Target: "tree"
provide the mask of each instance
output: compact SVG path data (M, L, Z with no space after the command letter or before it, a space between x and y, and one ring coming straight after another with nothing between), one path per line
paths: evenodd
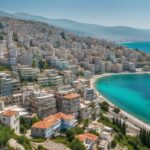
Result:
M71 144L71 150L85 150L85 148L83 144L77 139L74 139Z
M126 122L124 121L122 125L122 131L125 136L126 134Z
M117 140L115 139L113 139L111 143L111 147L114 148L115 148L117 144Z
M101 109L104 111L108 112L109 108L109 104L106 102L104 102L100 104Z
M60 34L62 38L62 39L66 40L66 36L64 32L60 32L62 33Z
M91 133L97 136L99 136L99 133L94 130L90 130L89 133Z
M31 125L33 125L35 123L39 121L38 117L33 117L31 120Z
M14 134L13 130L9 129L11 128L6 127L0 123L0 149L6 146L7 143L10 138L12 138L12 137Z
M40 60L38 64L39 68L42 69L44 68L44 61L42 60Z
M32 67L35 68L36 66L35 60L33 58L32 63Z
M83 126L86 127L88 126L90 121L88 120L90 119L85 119Z
M80 134L84 133L84 130L82 128L78 127L74 127L75 134Z
M41 145L39 145L37 149L38 150L47 150Z
M140 131L139 137L142 143L146 146L150 148L150 131L145 130L147 129L142 128Z
M69 129L68 129L66 133L66 135L67 139L71 142L74 138L75 136L75 132L73 128Z
M17 142L24 146L25 149L28 150L32 150L31 144L29 139L24 136L20 136L17 138Z
M115 107L113 111L118 114L120 111L120 109L116 107Z

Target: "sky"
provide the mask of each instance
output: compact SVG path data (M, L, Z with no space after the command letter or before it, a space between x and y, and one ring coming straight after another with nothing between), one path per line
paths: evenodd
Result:
M80 22L95 24L110 26L119 26L119 25L123 26L127 26L139 28L150 29L150 0L0 0L0 10L3 11L11 13L19 12L23 12L30 13L30 14L43 16L49 18L65 19L69 19L74 20Z

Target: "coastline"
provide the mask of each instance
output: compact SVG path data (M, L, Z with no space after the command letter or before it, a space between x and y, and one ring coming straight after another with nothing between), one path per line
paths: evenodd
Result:
M145 128L149 130L150 130L150 125L147 123L143 121L129 113L125 111L121 108L120 108L117 106L116 106L105 97L102 95L101 94L96 88L95 85L96 80L102 78L109 76L118 75L133 74L150 74L150 72L146 72L141 71L137 72L132 72L134 73L129 72L115 73L107 73L99 75L97 75L93 76L93 77L90 81L90 83L91 87L95 89L99 99L100 100L108 102L111 107L118 107L120 109L120 113L122 117L127 118L128 118L127 120L129 124L132 124L134 126L140 128L138 129L143 128Z

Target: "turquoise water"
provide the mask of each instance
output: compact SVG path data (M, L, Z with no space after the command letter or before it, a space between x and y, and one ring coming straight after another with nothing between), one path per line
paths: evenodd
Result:
M119 45L125 46L129 48L135 49L136 48L146 53L150 53L150 42L133 42L129 43L120 43Z
M95 82L96 89L105 97L111 102L115 105L127 112L133 115L143 121L149 124L150 124L150 75L148 74L129 74L125 75L115 75L109 76L99 79Z

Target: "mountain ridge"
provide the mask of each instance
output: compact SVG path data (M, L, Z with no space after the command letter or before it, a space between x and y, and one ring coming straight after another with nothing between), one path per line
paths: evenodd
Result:
M125 26L107 26L92 24L86 23L82 23L75 21L67 19L50 19L45 17L34 15L29 14L24 12L19 12L12 14L6 13L2 11L0 11L0 16L13 17L14 17L17 19L22 19L27 20L38 21L42 22L47 23L50 25L52 25L58 27L63 28L69 31L79 35L82 36L89 36L97 38L105 39L107 40L120 42L127 41L150 41L150 29L142 29Z

